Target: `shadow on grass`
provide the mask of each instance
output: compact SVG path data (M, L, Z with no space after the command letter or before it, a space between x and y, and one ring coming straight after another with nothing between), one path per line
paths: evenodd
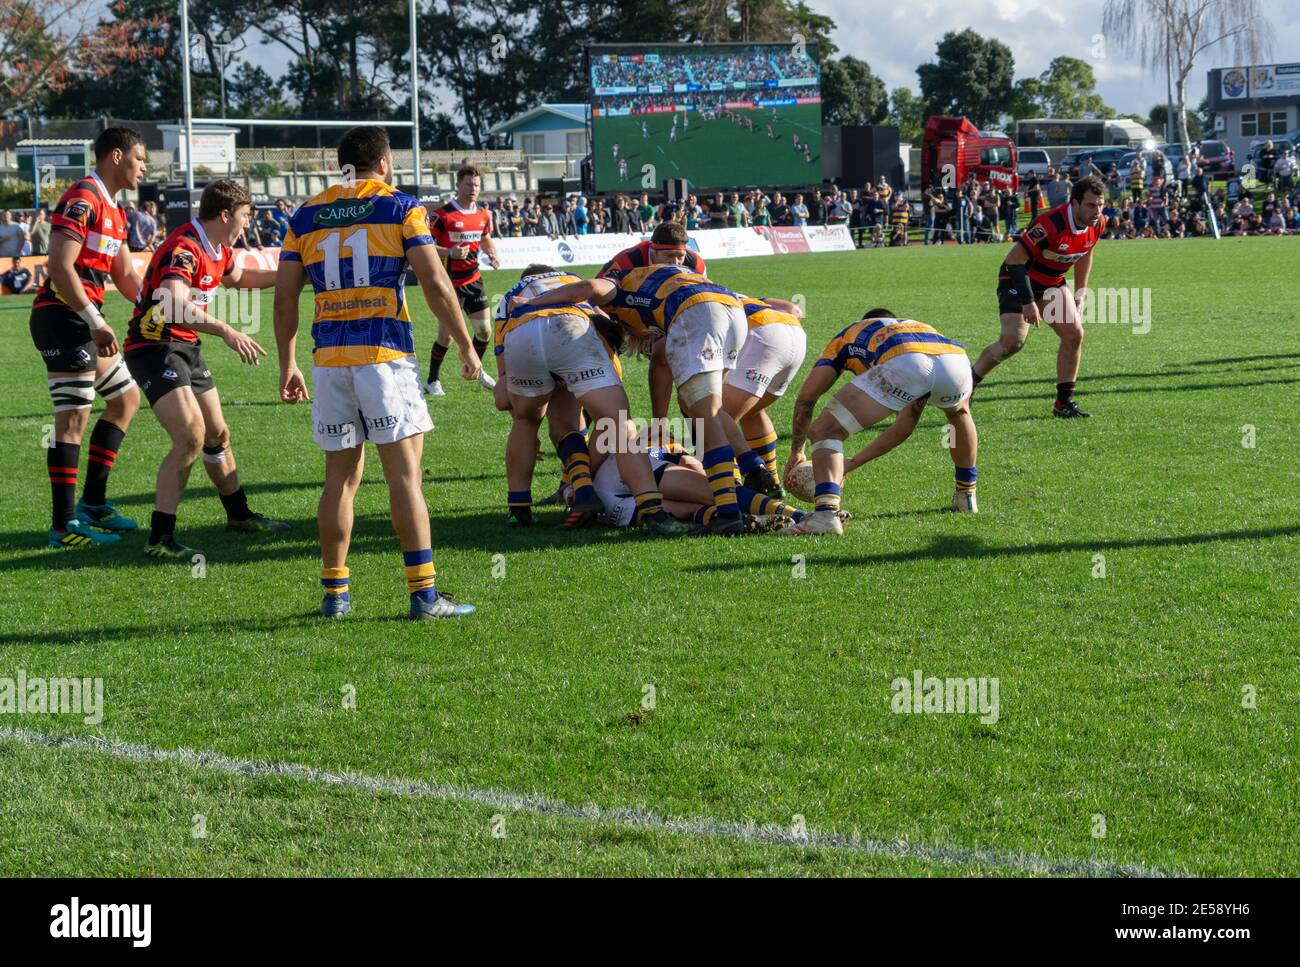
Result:
M909 550L876 554L816 556L817 565L858 566L872 564L891 564L922 560L980 560L992 558L1072 553L1093 554L1106 551L1180 546L1221 542L1263 540L1300 536L1300 524L1275 527L1153 537L1088 540L1006 546L993 545L976 536L962 535L936 537L926 545ZM749 569L756 566L777 566L787 569L788 563L782 558L774 560L766 558L761 560L718 562L691 566L683 569L688 572L703 573ZM802 542L800 546L825 547L826 539Z
M535 513L536 525L526 529L506 528L504 506L501 511L458 514L435 513L431 520L431 540L435 564L441 551L480 551L486 554L568 548L615 541L655 540L636 530L592 526L575 531L561 528L564 508L539 508ZM313 568L318 565L320 553L316 518L287 518L290 531L247 536L226 531L224 524L185 526L182 518L176 539L204 554L207 566L258 564L279 561L310 561ZM0 557L5 559L5 571L101 570L106 567L135 566L183 569L192 567L191 559L155 560L142 555L147 538L147 526L111 545L81 550L51 550L44 547L45 531L15 531L0 533ZM386 514L372 514L356 518L351 543L351 553L400 553L397 537Z
M1300 354L1289 353L1220 359L1189 361L1181 365L1195 367L1218 366L1231 369L1235 372L1257 372L1300 367L1300 362L1284 365L1271 364L1263 366L1239 367L1235 364L1250 362L1260 362L1293 359L1300 360ZM1080 380L1087 384L1111 380L1136 379L1159 379L1182 376L1207 376L1205 369L1188 369L1174 368L1151 372L1113 372L1085 373ZM1033 385L1054 384L1054 377L1002 379L990 376L989 385Z
M1171 386L1150 385L1110 388L1090 388L1096 377L1086 376L1081 379L1082 386L1080 392L1081 397L1094 397L1123 394L1183 393L1201 391L1283 385L1300 383L1300 378L1169 385ZM1044 380L1032 381L1044 388L1042 392L1031 394L1013 394L987 395L982 386L973 398L973 408L988 402L1052 399L1053 395ZM995 389L1002 381L992 380L989 385Z

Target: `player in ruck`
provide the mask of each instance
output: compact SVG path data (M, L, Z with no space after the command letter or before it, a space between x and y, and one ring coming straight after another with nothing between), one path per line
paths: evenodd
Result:
M119 541L118 534L136 529L136 522L118 513L105 496L108 478L126 432L139 406L139 392L119 353L116 335L101 313L109 278L124 298L135 301L141 284L128 254L126 213L114 200L119 191L136 188L147 166L143 135L128 127L111 127L102 132L94 143L96 170L73 184L62 196L52 214L47 278L33 302L29 325L32 339L47 369L47 384L53 401L54 431L46 456L53 511L46 544L52 548L80 548ZM105 399L105 407L91 434L83 499L76 501L76 487L81 444L96 392ZM114 532L101 534L90 528Z
M153 253L123 347L125 360L173 445L158 470L150 536L144 554L158 558L190 558L197 552L174 539L178 507L194 463L200 457L227 514L227 530L248 533L287 530L288 525L251 511L241 482L216 386L200 348L200 333L219 337L244 362L255 366L265 351L254 339L211 314L211 297L219 287L264 288L275 285L274 269L249 269L237 265L232 245L242 237L251 219L251 195L244 185L224 178L208 184L202 194L197 217L172 231Z
M1088 176L1073 184L1068 201L1037 216L1026 230L1019 233L1016 244L1000 266L997 292L1002 336L984 350L972 369L976 388L998 364L1021 349L1031 328L1046 320L1058 336L1056 399L1052 411L1059 418L1089 417L1073 400L1080 366L1084 333L1079 312L1087 295L1093 249L1105 231L1105 185L1097 176ZM1074 292L1072 297L1065 280L1065 273L1074 267Z
M481 247L494 269L500 265L493 241L494 228L491 211L477 203L481 187L481 174L475 166L467 165L458 170L456 179L457 191L456 197L434 211L429 219L438 254L444 259L460 306L468 318L475 351L481 359L491 339L491 317L479 267L479 251ZM451 343L451 334L441 322L431 353L425 392L430 398L446 395L440 383L440 369ZM481 372L478 380L490 390L496 382L485 372Z
M680 265L701 275L707 275L705 259L689 247L689 236L684 226L678 221L668 221L657 226L649 240L643 241L620 252L605 264L597 274L596 278L606 278L612 272L658 264ZM667 416L673 389L673 379L666 355L664 340L660 338L653 341L650 355L648 373L652 418L663 420Z

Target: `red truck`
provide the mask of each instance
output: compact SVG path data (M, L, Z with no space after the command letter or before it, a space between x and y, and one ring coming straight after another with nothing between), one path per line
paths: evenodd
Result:
M1016 153L1013 142L1008 137L984 135L966 117L932 116L927 119L921 143L921 183L923 190L936 183L944 189L964 185L972 173L981 182L988 181L993 188L1009 188L1014 191L1019 187Z

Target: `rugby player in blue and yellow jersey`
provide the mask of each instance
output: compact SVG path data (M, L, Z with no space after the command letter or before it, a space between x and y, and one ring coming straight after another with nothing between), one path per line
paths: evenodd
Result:
M406 267L411 266L433 313L459 346L464 380L476 380L482 370L447 274L437 255L426 210L417 199L392 189L393 158L387 134L381 126L349 129L338 146L341 170L355 172L355 177L310 199L294 213L284 240L276 282L275 325L281 371L280 396L287 404L312 399L295 360L299 294L309 279L315 291L312 418L317 442L325 452L326 480L318 511L322 551L323 616L338 617L351 610L347 556L353 521L353 501L362 476L365 440L375 442L389 489L392 518L403 552L412 619L461 616L475 610L436 590L428 512L421 486L422 435L433 427L422 395L404 286Z
M803 441L812 439L816 512L782 532L790 534L842 533L839 505L844 475L891 450L910 435L927 403L934 402L944 413L953 431L951 455L955 465L956 490L951 504L954 511L975 512L977 433L968 405L973 382L964 348L924 323L897 318L888 309L871 309L862 320L841 331L828 345L814 365L796 400L788 469L804 462ZM879 422L892 412L898 414L892 425L847 463L843 456L843 442L864 428ZM809 427L815 404L847 369L854 378L835 395Z
M736 420L744 436L747 449L740 454L737 461L746 486L772 497L781 497L777 463L777 432L765 410L783 395L801 366L806 354L806 335L801 324L801 311L795 303L777 299L762 299L740 296L746 316L748 333L736 362L727 375L722 398L723 409Z
M735 453L747 449L735 420L722 409L723 372L734 367L748 327L739 297L731 291L677 265L653 265L609 273L608 277L558 287L531 299L533 308L586 303L602 307L639 340L663 334L667 356L682 408L701 424L703 459L717 509L715 517L696 533L732 535L747 532L735 494Z
M598 433L611 441L620 473L632 488L636 505L634 522L644 524L649 532L664 535L684 532L689 528L668 516L644 448L636 444L637 429L627 415L630 408L614 352L595 327L603 314L588 303L566 303L540 307L535 300L544 294L582 281L575 276L538 266L510 291L507 316L497 324L496 349L502 380L507 384L513 423L506 447L509 522L517 526L531 523L531 483L537 449L539 425L556 390L567 390L594 419ZM584 435L574 425L557 446L569 481L575 492L573 506L564 523L565 528L578 528L594 520L604 508L592 485L590 452Z

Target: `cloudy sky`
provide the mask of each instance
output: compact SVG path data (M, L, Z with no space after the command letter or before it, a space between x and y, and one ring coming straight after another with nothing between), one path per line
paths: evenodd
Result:
M1055 56L1067 55L1090 61L1097 76L1099 94L1119 112L1146 114L1153 105L1165 101L1164 71L1155 76L1135 58L1126 57L1114 42L1106 45L1105 58L1093 57L1093 38L1101 32L1102 3L1053 0L807 0L810 7L833 18L839 27L833 38L841 52L865 59L891 90L898 85L919 89L916 66L934 59L936 44L947 31L970 27L983 36L999 38L1014 53L1016 78L1041 73ZM1300 5L1292 0L1261 0L1262 11L1276 30L1271 62L1300 62ZM1205 93L1205 70L1228 65L1229 53L1202 55L1189 81L1189 103L1197 104Z

